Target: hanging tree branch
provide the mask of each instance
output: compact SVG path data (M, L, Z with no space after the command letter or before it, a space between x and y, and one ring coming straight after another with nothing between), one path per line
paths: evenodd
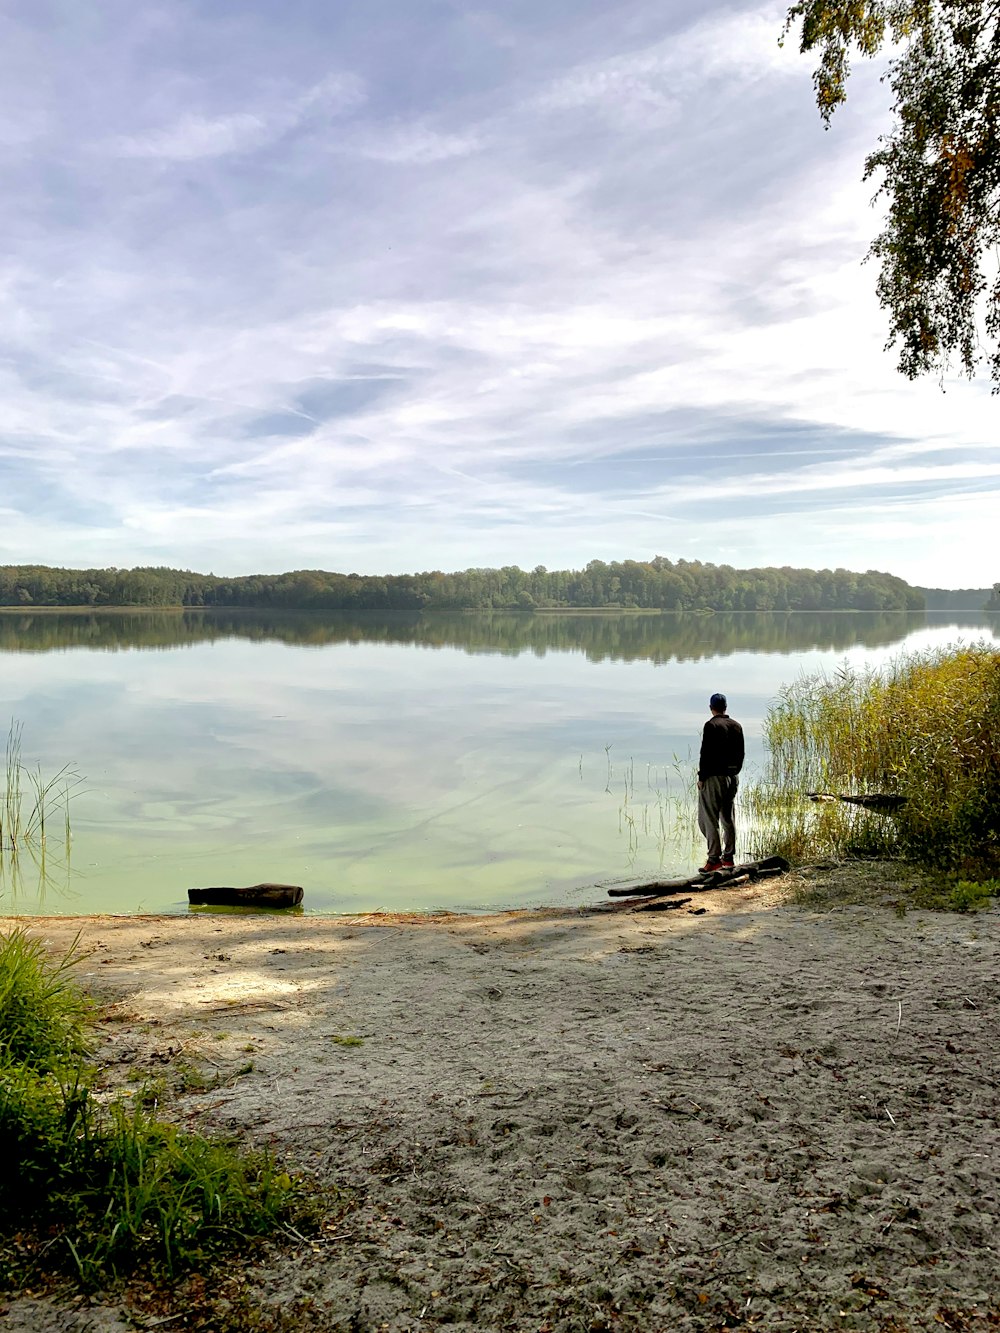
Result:
M899 370L911 379L927 373L943 373L955 359L970 377L985 359L996 392L1000 391L1000 280L996 256L1000 241L1000 0L800 0L788 10L784 32L798 31L801 52L818 51L821 61L814 75L817 106L826 125L846 98L852 51L871 58L889 44L894 48L884 78L892 92L894 126L865 160L864 177L878 181L878 193L888 204L888 220L869 251L880 263L877 294L890 319L889 347L899 347Z

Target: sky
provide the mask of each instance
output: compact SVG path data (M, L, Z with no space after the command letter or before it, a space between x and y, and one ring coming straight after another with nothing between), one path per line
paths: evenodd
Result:
M592 559L698 559L717 563L887 570L923 587L987 586L1000 577L1000 404L985 379L907 380L897 372L866 251L880 224L862 160L891 122L881 66L857 67L848 102L825 133L812 100L812 58L779 44L784 5L740 0L169 0L7 0L0 28L0 562L92 567L166 565L225 575L310 568L374 574L506 565L578 568Z

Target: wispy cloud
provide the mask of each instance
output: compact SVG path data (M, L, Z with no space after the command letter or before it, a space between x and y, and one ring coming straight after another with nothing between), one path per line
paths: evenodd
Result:
M109 143L109 151L124 157L149 158L181 162L253 152L276 141L311 118L328 118L358 107L364 100L363 83L353 75L326 78L301 95L283 100L270 99L258 109L237 111L215 116L187 111L167 125L135 135L120 136Z
M486 143L482 133L475 130L452 132L442 132L421 124L404 124L395 126L385 126L361 135L354 141L343 145L346 149L373 160L393 164L425 165L462 157L482 150Z
M709 14L681 32L674 31L660 41L638 49L583 62L555 79L534 100L539 108L572 112L587 108L595 108L613 119L646 130L681 114L685 101L693 97L703 100L706 90L721 81L738 86L764 78L799 77L802 71L797 62L779 49L772 9L769 5L766 12L746 13L719 11Z

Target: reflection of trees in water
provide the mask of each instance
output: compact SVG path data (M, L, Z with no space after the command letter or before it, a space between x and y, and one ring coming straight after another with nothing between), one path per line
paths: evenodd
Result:
M906 612L671 614L510 614L370 612L330 613L193 611L106 613L17 613L0 615L0 651L41 652L82 649L108 652L176 647L227 639L321 646L343 643L388 643L501 654L581 652L593 660L698 660L739 651L789 653L812 649L839 651L858 646L877 648L900 642L916 629L936 623L968 622L969 629L990 624L983 616L962 617Z

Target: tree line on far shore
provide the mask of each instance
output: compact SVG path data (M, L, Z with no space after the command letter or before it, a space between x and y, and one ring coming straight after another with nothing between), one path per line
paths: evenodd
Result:
M91 569L84 570L25 565L0 567L0 606L170 606L323 610L456 610L592 608L684 611L925 610L924 594L898 577L880 571L816 570L786 567L745 569L658 556L649 561L591 561L582 570L549 570L539 565L529 572L516 566L383 576L308 570L227 578L162 567Z

